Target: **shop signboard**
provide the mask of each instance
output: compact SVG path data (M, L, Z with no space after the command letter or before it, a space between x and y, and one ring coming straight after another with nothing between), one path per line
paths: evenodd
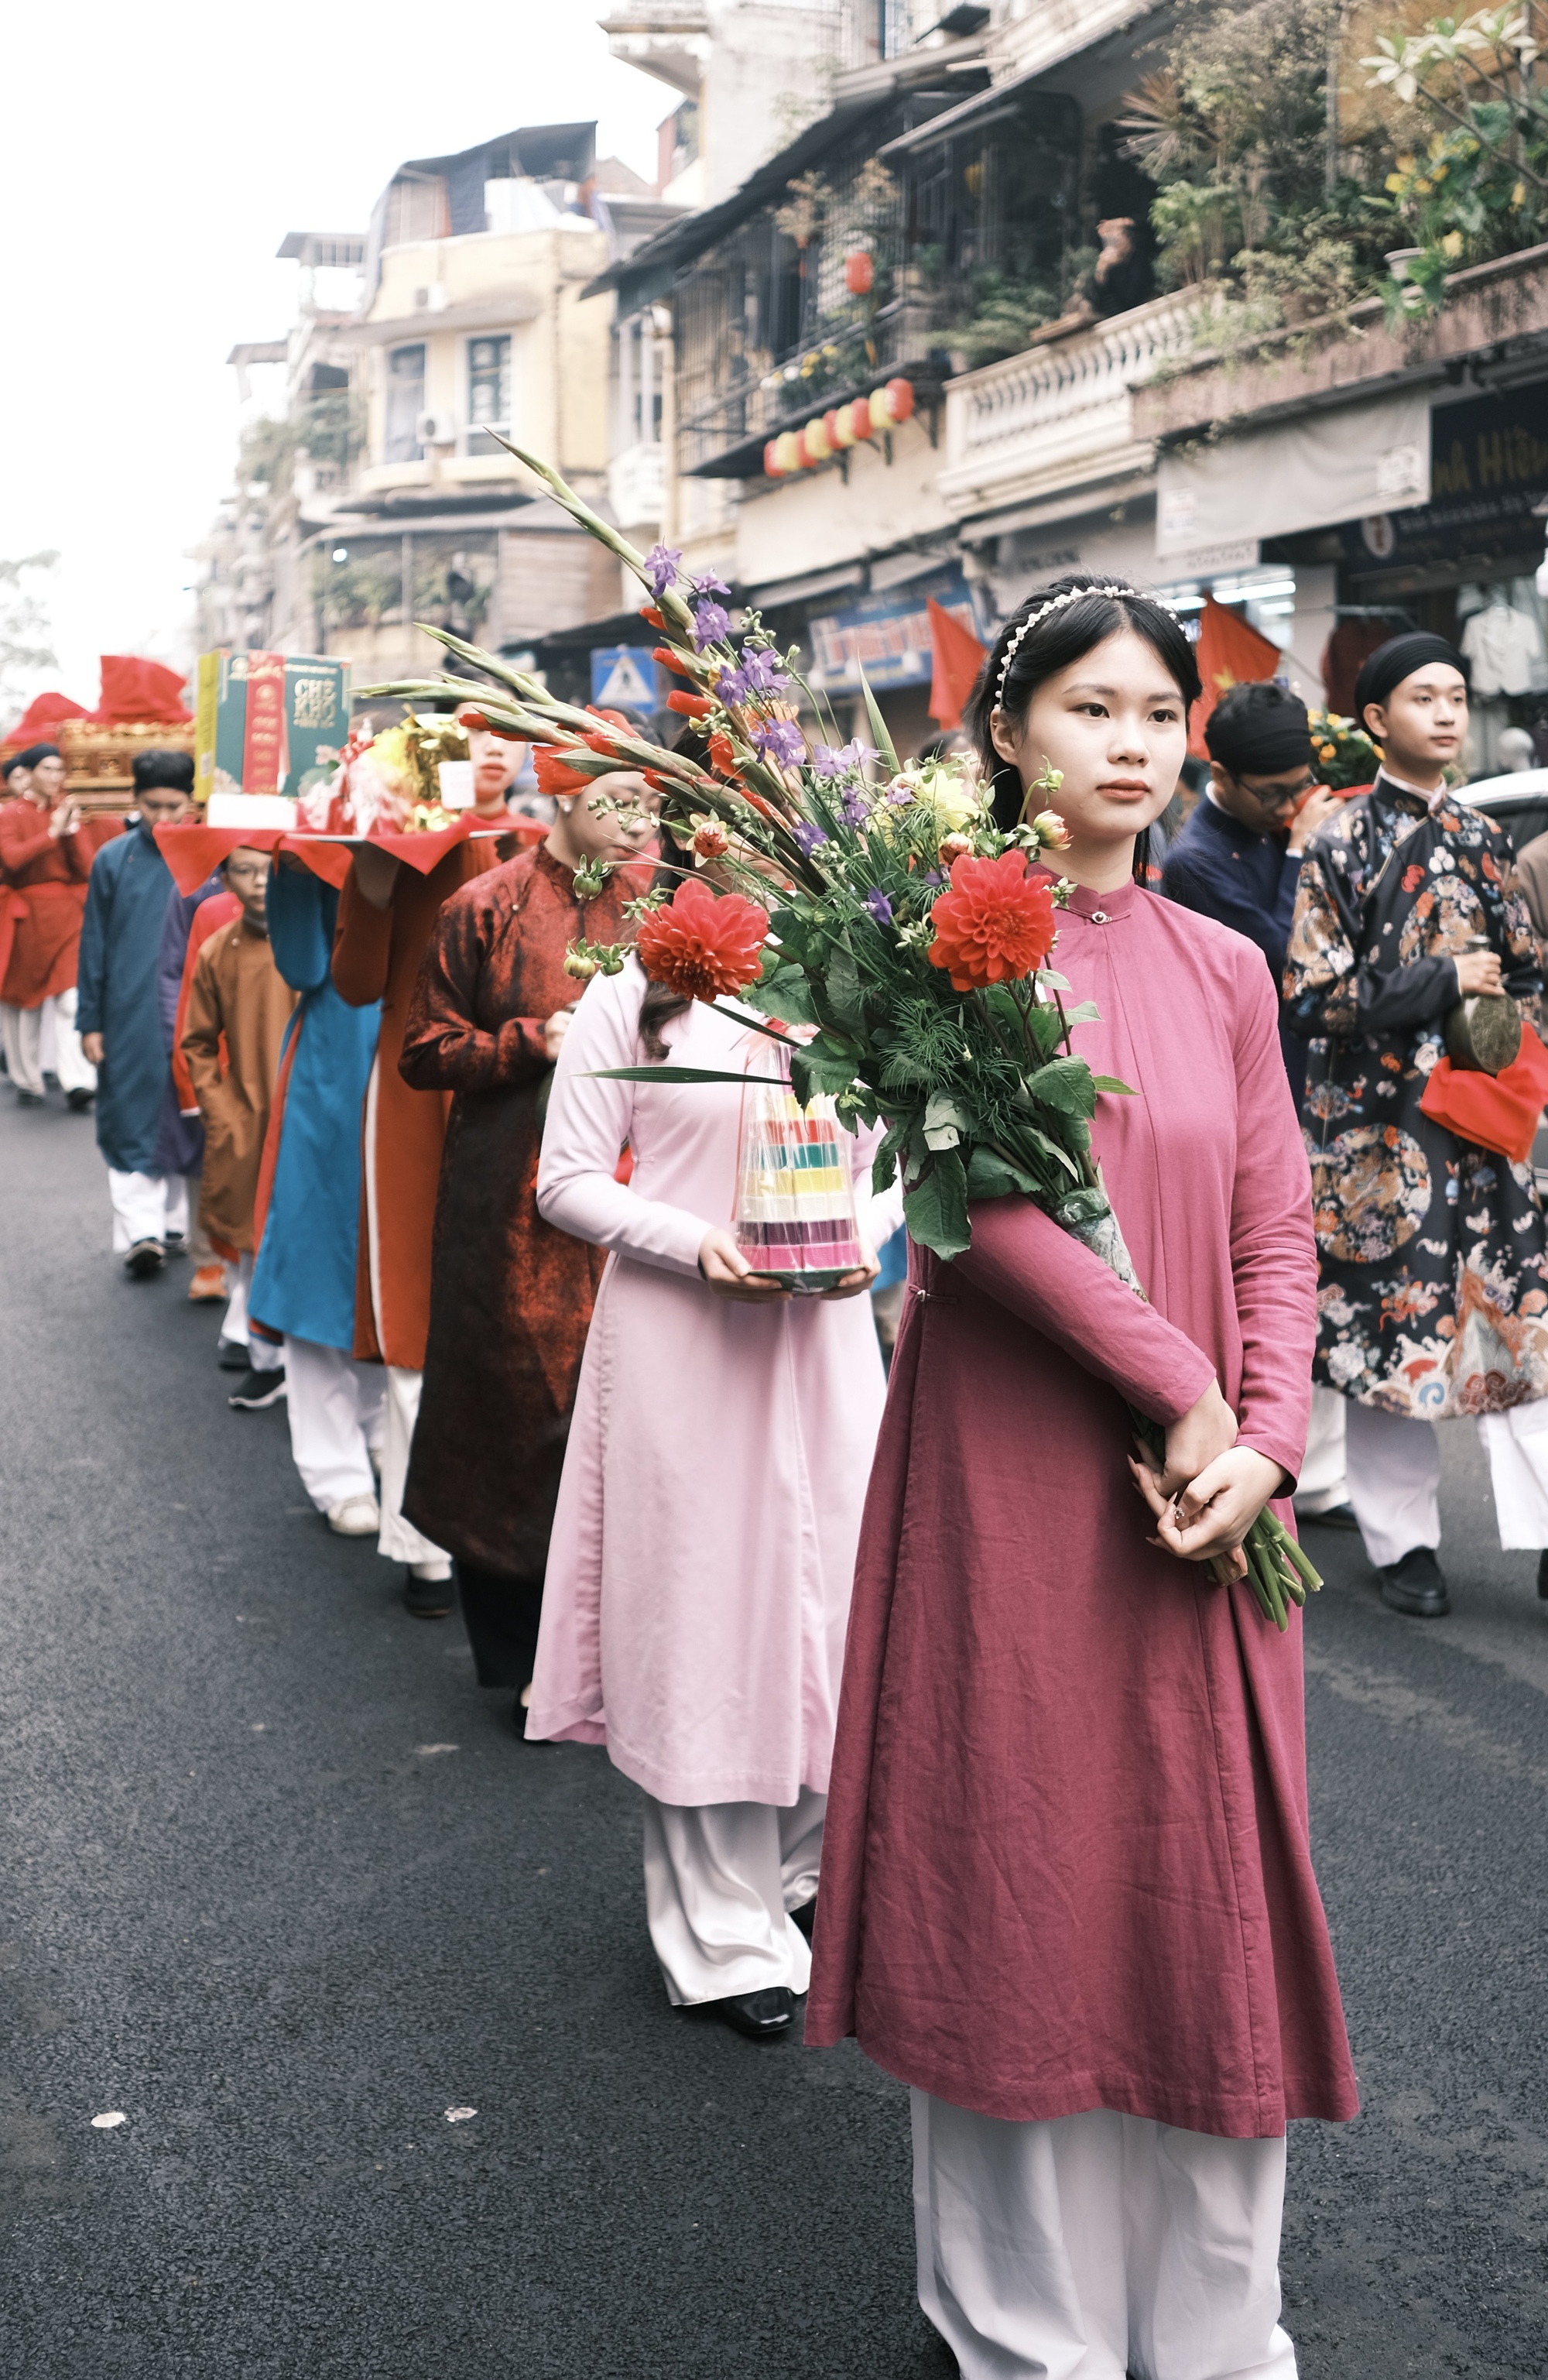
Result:
M1534 508L1548 493L1548 382L1540 382L1476 398L1434 406L1431 417L1431 502L1346 524L1342 533L1348 566L1359 576L1499 557L1533 555L1543 547L1543 524L1533 518Z
M349 662L325 657L271 653L215 651L202 655L198 664L196 714L196 795L202 802L216 791L297 796L333 770L349 730Z
M933 650L926 603L930 597L980 641L987 641L986 625L977 616L973 593L960 569L938 572L894 591L868 596L837 612L811 619L807 632L811 659L809 680L814 686L831 693L859 692L861 669L874 690L882 691L931 683Z

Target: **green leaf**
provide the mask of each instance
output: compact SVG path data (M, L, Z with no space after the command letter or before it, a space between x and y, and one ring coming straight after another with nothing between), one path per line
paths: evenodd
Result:
M1058 1048L1062 1038L1063 1031L1057 1010L1050 1006L1035 1005L1027 1012L1027 1026L1032 1040L1041 1057L1047 1058Z
M1069 1056L1055 1060L1038 1069L1025 1083L1025 1092L1034 1104L1042 1104L1066 1114L1086 1118L1094 1114L1096 1092L1092 1071L1084 1059Z
M815 1025L820 1021L813 1005L809 980L801 966L780 965L740 996L746 1002L789 1022Z
M1094 1001L1087 1000L1065 1011L1065 1025L1070 1028L1079 1024L1101 1022L1100 1012Z
M925 1140L931 1149L937 1152L958 1147L962 1132L968 1129L969 1120L956 1100L948 1094L937 1093L929 1098L925 1107L923 1128Z
M1033 1177L1009 1162L998 1151L979 1146L971 1150L967 1169L967 1192L970 1199L992 1198L1017 1193L1034 1196L1038 1185Z
M911 1237L948 1260L965 1252L972 1243L967 1213L967 1172L958 1150L949 1150L937 1155L928 1170L904 1196L904 1217Z
M906 1147L913 1120L911 1116L896 1117L887 1127L873 1161L872 1184L874 1192L878 1195L889 1187L896 1174L900 1155Z
M1138 1096L1133 1088L1118 1078L1104 1075L1094 1075L1094 1087L1096 1092L1115 1095Z
M804 1108L817 1095L837 1093L848 1087L855 1074L855 1062L852 1054L839 1057L827 1054L815 1045L805 1050L792 1055L791 1062L791 1083L797 1099Z
M888 728L862 667L859 671L861 687L866 709L870 733L879 758L889 777L899 773L900 762Z
M864 1032L864 1004L859 973L853 954L845 945L835 946L826 975L826 989L828 1004L834 1015L846 1029L858 1035Z

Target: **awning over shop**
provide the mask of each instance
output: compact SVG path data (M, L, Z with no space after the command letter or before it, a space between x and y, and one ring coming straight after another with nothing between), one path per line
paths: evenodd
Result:
M1427 504L1430 498L1430 398L1425 393L1411 393L1326 412L1161 459L1157 485L1156 555L1161 560L1181 560L1196 550L1247 538L1275 538Z

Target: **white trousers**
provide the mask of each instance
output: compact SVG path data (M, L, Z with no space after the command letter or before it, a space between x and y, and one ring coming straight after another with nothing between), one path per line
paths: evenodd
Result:
M377 1487L369 1452L382 1441L385 1387L381 1366L357 1364L344 1350L286 1335L284 1343L289 1427L293 1458L307 1493L323 1513L353 1497L375 1498Z
M409 1564L419 1576L431 1580L451 1578L451 1559L403 1518L402 1504L422 1386L422 1373L387 1366L384 1370L384 1425L381 1443L381 1452L380 1553L390 1560Z
M189 1178L181 1175L159 1176L107 1169L113 1220L113 1252L124 1256L132 1246L150 1240L164 1245L168 1234L179 1233L187 1236L191 1201Z
M245 1346L251 1368L259 1373L280 1368L284 1362L283 1344L263 1338L249 1330L248 1304L255 1260L252 1250L240 1253L236 1264L225 1262L224 1268L229 1292L228 1303L219 1336L221 1342Z
M803 1788L791 1808L748 1802L691 1806L665 1804L645 1795L644 1866L648 1926L671 2003L688 2005L782 1986L800 1996L808 1989L811 1960L807 1941L787 1913L811 1900L816 1891L827 1797Z
M45 1037L49 1046L46 1054L64 1091L97 1089L97 1071L86 1061L75 1025L77 991L74 986L29 1010L0 1002L0 1041L4 1047L7 1067L14 1087L41 1096L44 1090Z
M1294 1508L1299 1516L1312 1517L1330 1511L1348 1500L1346 1475L1346 1438L1348 1401L1335 1390L1314 1385L1307 1443L1294 1499Z
M1391 1566L1415 1547L1438 1548L1442 1536L1439 1509L1440 1450L1434 1426L1350 1402L1348 1414L1348 1494L1370 1560L1377 1567ZM1505 1549L1539 1550L1548 1548L1548 1400L1541 1400L1501 1414L1478 1416L1479 1434L1488 1454L1501 1544Z
M1286 2168L1285 2138L1234 2141L1100 2109L1046 2122L1010 2122L966 2111L914 2089L912 2096L919 2301L952 2350L964 2380L1295 2380L1295 2350L1280 2324L1278 2258Z

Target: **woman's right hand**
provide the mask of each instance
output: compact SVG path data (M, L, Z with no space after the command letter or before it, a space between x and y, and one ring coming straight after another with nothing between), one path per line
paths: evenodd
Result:
M737 1301L764 1305L788 1297L791 1293L782 1284L765 1276L756 1275L738 1247L733 1234L726 1230L712 1228L705 1234L698 1255L698 1265L702 1277L717 1295Z
M1237 1416L1225 1400L1217 1382L1213 1380L1192 1408L1166 1429L1165 1463L1158 1484L1163 1495L1169 1499L1190 1484L1208 1464L1235 1445L1238 1434Z
M1461 996L1498 994L1503 989L1500 957L1493 950L1481 952L1466 952L1453 955Z

